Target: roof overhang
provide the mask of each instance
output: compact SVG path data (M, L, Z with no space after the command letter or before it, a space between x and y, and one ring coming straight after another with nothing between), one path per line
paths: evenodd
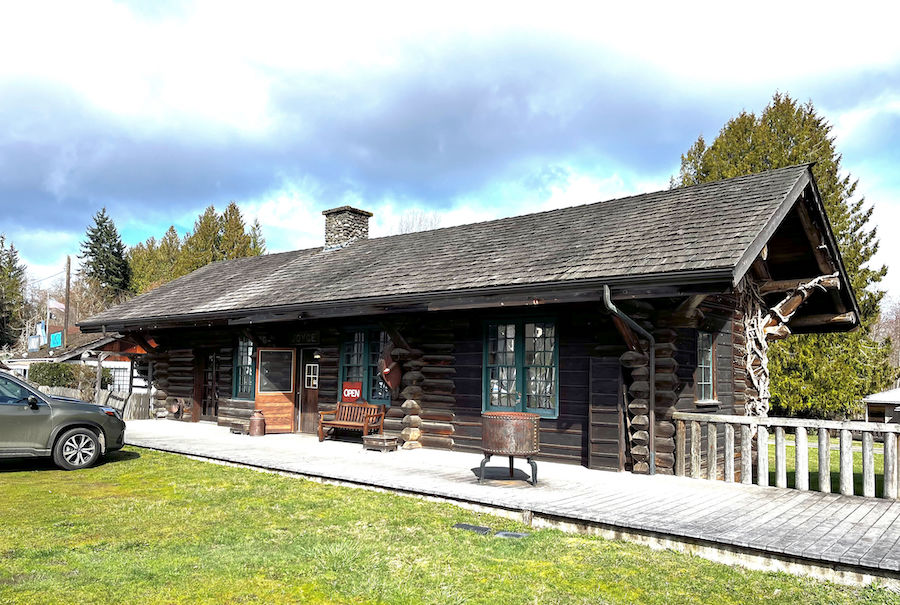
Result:
M609 285L614 299L619 300L686 296L725 293L731 288L731 267L711 269L595 279L510 286L351 299L310 303L130 319L113 322L84 322L78 324L83 332L118 332L123 333L186 326L200 327L218 325L236 326L310 319L500 307L509 308L580 302L601 302L603 285Z
M811 210L823 239L823 243L834 266L839 282L837 294L845 309L836 311L835 317L842 316L848 320L830 323L824 319L818 321L812 318L789 327L795 333L846 331L856 329L859 325L860 309L819 191L812 173L813 164L809 164L805 172L795 183L782 202L736 264L732 275L731 284L736 287L746 275L790 213L806 199L809 203L807 210Z

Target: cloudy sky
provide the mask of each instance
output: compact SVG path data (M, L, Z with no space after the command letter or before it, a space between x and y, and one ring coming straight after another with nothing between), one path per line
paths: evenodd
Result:
M34 280L59 272L67 254L75 254L94 213L105 205L129 246L163 233L170 224L185 233L205 206L238 201L248 219L259 218L271 252L320 245L323 239L322 209L349 203L374 212L373 235L391 234L399 215L411 207L436 213L449 225L663 189L678 169L680 155L701 133L710 141L727 120L742 110L761 111L777 89L813 103L833 123L844 169L860 179L860 191L873 206L883 248L878 261L895 267L886 284L892 296L900 297L900 239L894 233L900 221L900 43L894 16L878 5L816 4L814 11L781 2L725 10L722 3L603 8L594 12L568 3L357 3L82 2L6 2L0 13L0 230L18 246Z

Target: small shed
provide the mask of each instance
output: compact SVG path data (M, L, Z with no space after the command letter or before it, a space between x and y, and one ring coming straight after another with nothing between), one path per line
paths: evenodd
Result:
M866 407L866 415L865 420L868 422L900 422L900 388L896 388L869 395L863 399Z

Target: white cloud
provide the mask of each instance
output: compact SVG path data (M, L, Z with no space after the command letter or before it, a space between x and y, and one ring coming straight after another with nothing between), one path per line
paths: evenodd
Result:
M164 126L224 125L243 135L257 135L277 126L268 106L272 88L281 82L323 91L353 107L368 99L343 99L330 83L336 80L353 81L374 72L385 74L424 69L435 59L478 46L497 47L511 41L534 41L578 48L587 65L599 61L618 71L653 70L666 77L665 86L722 88L753 83L771 87L792 81L894 65L900 58L900 37L895 35L895 22L880 5L855 4L853 10L785 3L728 4L705 2L689 7L679 3L621 3L617 4L510 2L464 2L443 6L415 2L353 3L240 2L204 1L178 8L178 14L148 17L108 0L76 2L24 2L4 4L0 18L0 56L0 83L20 78L62 84L99 110L130 120L135 135ZM839 44L818 39L838 24L844 34ZM803 23L802 30L785 29L787 23ZM811 46L815 48L814 60L808 59Z
M826 109L823 113L831 117L837 146L842 149L849 147L858 147L866 144L868 130L877 118L894 115L900 115L900 95L894 94L885 94L873 99L868 99L864 102L848 110L835 112L830 112Z

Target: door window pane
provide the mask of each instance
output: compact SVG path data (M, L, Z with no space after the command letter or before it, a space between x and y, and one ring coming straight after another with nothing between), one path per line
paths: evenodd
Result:
M259 366L260 370L259 393L284 393L293 391L293 351L267 350L260 350L259 355Z
M319 364L310 363L305 366L305 388L310 389L318 389L318 382Z

